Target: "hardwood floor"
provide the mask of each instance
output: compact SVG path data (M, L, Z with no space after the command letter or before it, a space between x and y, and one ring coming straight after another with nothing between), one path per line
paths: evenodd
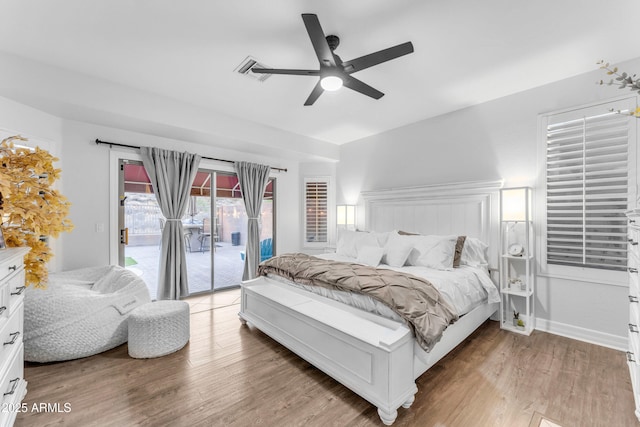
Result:
M55 364L27 364L25 372L29 388L24 403L29 411L18 414L15 426L133 426L366 426L382 425L373 406L255 329L241 326L238 319L237 290L218 294L231 304L192 313L191 340L182 351L161 358L142 360L129 358L126 345L92 357ZM400 408L395 426L491 426L528 427L535 413L542 414L568 427L605 426L633 426L639 424L635 416L630 380L624 353L537 331L527 337L500 330L497 323L488 321L444 359L418 379L418 393L411 409ZM33 405L59 403L59 412L34 411ZM203 308L202 301L192 301L192 306ZM66 413L64 403L71 405Z

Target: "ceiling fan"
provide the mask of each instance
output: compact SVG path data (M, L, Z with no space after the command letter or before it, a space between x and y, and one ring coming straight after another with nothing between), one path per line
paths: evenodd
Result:
M302 18L320 64L320 70L257 68L252 68L252 72L264 74L276 74L318 76L320 79L305 102L305 106L311 106L325 90L334 91L343 86L373 98L378 99L385 95L381 92L354 77L351 74L410 53L414 51L412 43L408 42L398 45L347 61L343 61L334 51L340 43L339 37L332 35L325 36L317 16L313 14L302 14Z

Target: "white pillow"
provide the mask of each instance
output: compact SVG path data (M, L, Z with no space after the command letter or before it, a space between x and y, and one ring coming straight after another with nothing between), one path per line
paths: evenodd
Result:
M384 258L383 262L392 267L402 267L406 262L409 255L413 248L413 241L410 236L402 236L395 233L390 233L387 243L384 249Z
M442 270L449 270L453 268L453 261L455 254L455 247L457 240L457 235L443 236L428 235L430 236L414 236L414 248L409 257L408 261L409 265L420 266Z
M477 267L489 264L488 263L487 258L487 253L488 245L476 238L470 237L466 237L463 248L460 260L460 265L467 265Z
M376 240L377 240L378 246L384 248L388 240L389 236L392 232L371 232L372 235L375 236Z
M384 248L376 246L365 245L358 248L358 254L357 258L358 262L367 265L371 266L376 267L378 266L384 254Z
M336 254L353 258L357 258L357 249L358 245L368 245L377 246L377 240L372 234L365 232L359 232L348 230L339 230L336 245Z

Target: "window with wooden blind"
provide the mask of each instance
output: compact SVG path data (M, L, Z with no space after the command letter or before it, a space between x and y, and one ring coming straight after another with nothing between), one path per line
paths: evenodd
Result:
M327 244L328 240L328 196L329 182L328 178L306 178L304 184L304 189L305 193L304 197L305 203L304 237L306 245L312 245L316 243Z
M545 260L547 265L623 271L627 265L627 221L624 213L635 198L629 195L635 188L635 150L630 147L635 140L635 118L629 116L627 112L636 107L625 100L547 116L545 158L546 169L545 192L545 227L543 231Z

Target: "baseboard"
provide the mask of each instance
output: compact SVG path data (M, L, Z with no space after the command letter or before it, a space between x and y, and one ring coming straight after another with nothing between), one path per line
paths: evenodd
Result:
M628 342L627 337L618 336L562 323L551 321L544 319L536 318L536 329L553 334L562 336L622 351L627 351L628 347Z

